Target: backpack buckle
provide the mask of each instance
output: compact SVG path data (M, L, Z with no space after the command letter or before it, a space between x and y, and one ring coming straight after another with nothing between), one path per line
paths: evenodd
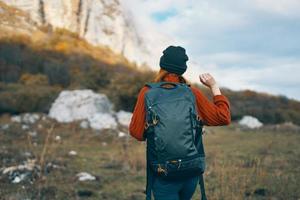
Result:
M152 125L156 125L158 122L158 118L155 112L151 111L153 112L152 119Z
M167 170L163 168L162 168L160 164L158 164L158 167L157 172L160 174L165 173L163 174L167 175Z
M181 161L183 160L179 159L177 160L173 160L167 161L167 164L170 163L173 165L177 165L177 169L179 169L181 166Z
M158 119L155 117L152 122L154 126L155 125L158 123Z
M183 160L179 159L178 162L179 162L178 166L178 170L181 166L181 161Z
M147 122L145 123L145 127L144 127L146 131L150 126L154 126L158 124L159 120L157 118L153 118L155 119L152 119L152 123Z
M146 122L145 125L145 129L146 131L149 127L150 126L148 122Z
M149 128L150 126L154 126L158 124L159 121L157 116L155 112L151 109L153 107L149 106L148 108L149 114L149 118L145 125L145 129Z

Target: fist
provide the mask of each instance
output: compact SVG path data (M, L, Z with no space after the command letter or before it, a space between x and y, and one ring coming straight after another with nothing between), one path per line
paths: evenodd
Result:
M206 86L210 88L214 87L216 84L216 82L214 78L208 73L203 73L205 74L200 74L199 77L201 83Z

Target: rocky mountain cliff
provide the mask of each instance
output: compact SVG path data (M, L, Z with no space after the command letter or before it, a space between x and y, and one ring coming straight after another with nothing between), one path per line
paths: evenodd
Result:
M36 22L33 21L29 15L29 14L21 10L8 6L4 3L0 1L0 36L8 36L12 34L13 33L27 34L28 35L33 32L38 30Z
M85 39L90 43L94 45L102 45L107 46L116 52L122 54L131 61L135 61L139 64L141 64L149 58L150 51L148 51L143 38L141 37L137 30L130 14L124 7L119 0L0 0L8 5L13 6L28 13L31 21L35 22L37 25L50 26L54 28L63 28L76 33L81 37Z

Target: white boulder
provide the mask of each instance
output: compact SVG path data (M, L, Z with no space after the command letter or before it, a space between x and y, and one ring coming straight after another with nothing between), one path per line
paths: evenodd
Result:
M86 172L82 172L80 173L79 173L75 176L77 176L79 181L89 181L96 180L96 177Z
M55 138L56 141L60 141L61 140L61 136L57 135Z
M12 181L12 183L19 183L25 179L26 178L26 174L20 174L20 175L15 177Z
M99 113L112 113L112 105L108 99L106 95L94 93L92 90L74 90L72 91L62 91L58 97L52 105L49 112L49 116L55 119L60 122L71 122L77 120L81 120L91 118L89 119L94 119L93 116ZM96 116L99 117L99 115Z
M85 129L89 128L89 122L85 120L81 122L80 125L81 128Z
M72 149L69 153L70 156L76 156L77 154L77 152L73 150Z
M27 124L34 124L38 119L39 121L40 117L38 114L34 113L25 113L22 118L22 122L26 123Z
M127 126L128 127L131 120L132 114L131 112L128 112L121 110L120 111L116 113L116 116L119 123L120 124L124 126Z
M118 137L123 138L121 137L125 137L129 134L127 134L121 131L118 133Z
M117 129L118 125L124 126L128 127L133 113L121 110L117 112L114 112L112 103L109 100L106 95L94 93L92 90L74 90L72 91L62 91L51 107L49 114L50 117L55 119L59 122L64 122L66 123L81 120L80 127L84 129L91 128L96 130L109 129Z
M17 116L19 115L11 117L11 121L17 123L21 123L22 119L21 120L21 116Z
M13 166L2 169L2 174L9 174L13 172L18 170L21 171L32 171L36 168L40 168L38 167L40 166L36 165L36 160L32 159L27 160L24 164L23 164L15 166Z
M28 130L29 128L29 126L24 124L22 126L22 130Z
M244 117L240 120L239 121L238 123L241 125L251 129L259 128L263 126L263 123L261 122L256 118L252 116L246 115L247 116L242 116Z
M33 124L40 119L40 116L38 114L34 113L26 113L22 115L18 115L11 117L11 121L17 123L32 124Z
M92 116L88 118L89 123L90 127L97 130L108 129L115 129L117 128L117 124L116 120L113 116L112 114L108 113L97 113Z
M9 124L5 124L0 127L2 128L0 129L5 130L9 129Z

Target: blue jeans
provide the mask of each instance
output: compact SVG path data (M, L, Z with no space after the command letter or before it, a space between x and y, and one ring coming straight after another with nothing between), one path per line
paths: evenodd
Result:
M152 189L154 197L155 200L190 200L192 197L198 184L199 178L198 176L192 178L176 181L167 181L162 179L158 177L155 178Z

